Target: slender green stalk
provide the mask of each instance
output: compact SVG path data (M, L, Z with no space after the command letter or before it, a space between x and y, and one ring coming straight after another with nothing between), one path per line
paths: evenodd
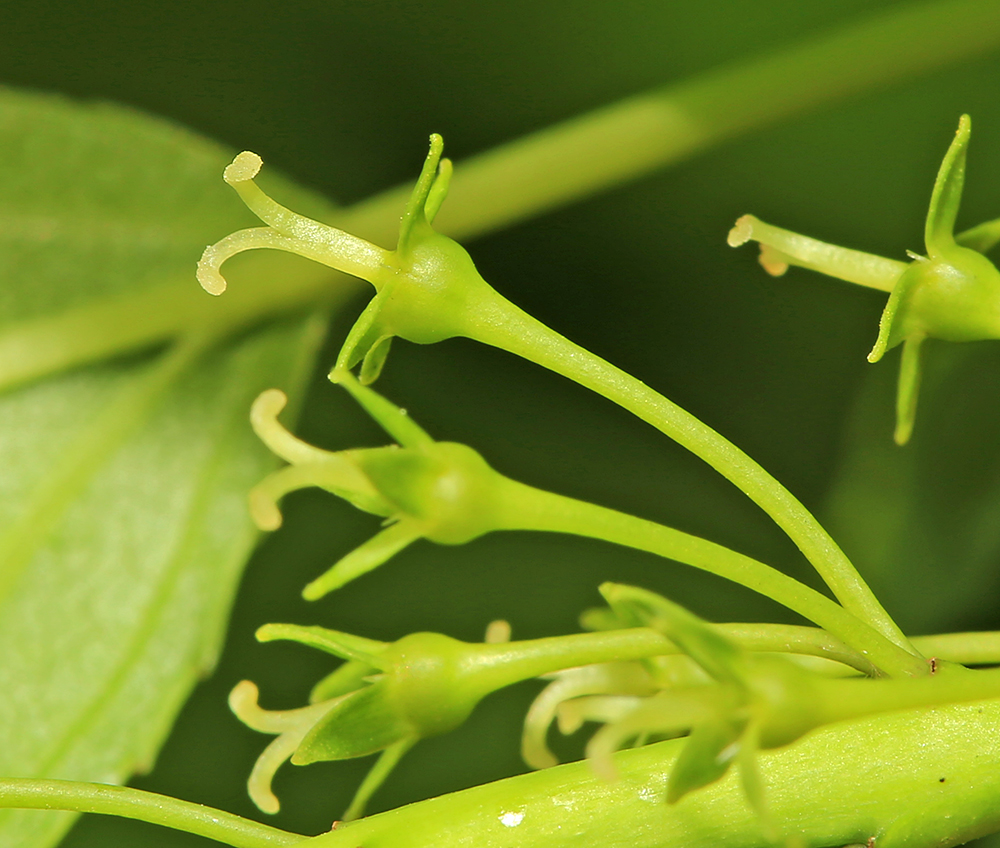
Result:
M767 623L729 623L716 625L720 630L747 650L763 652L776 652L816 657L837 662L869 676L875 676L878 670L866 659L823 629L793 625L783 625Z
M603 507L510 481L518 493L504 500L511 504L509 516L501 516L497 522L508 521L511 528L565 533L598 539L659 555L723 577L768 597L824 628L884 672L891 675L917 676L929 673L927 663L889 639L868 622L818 592L766 564L717 544L660 524Z
M692 415L635 378L559 334L499 296L485 305L492 314L477 316L477 320L467 328L467 336L513 353L566 377L620 405L694 453L741 489L783 529L810 561L846 609L893 642L915 655L916 653L843 552L810 512L783 486L741 450ZM796 584L783 589L777 576L765 587L747 581L756 581L743 566L724 576L776 598L781 591L789 599L780 601L794 609L803 600L792 596L803 587L781 574L781 578ZM582 505L566 511L567 531L590 536L588 523L574 521L573 516L601 508ZM855 639L822 624L856 649L860 647ZM620 543L635 546L625 534L608 529ZM796 609L819 624L812 614ZM899 657L889 665L900 668ZM719 568L731 569L719 559Z
M1000 2L996 0L952 0L902 5L768 55L712 71L690 80L643 94L543 130L461 163L456 169L448 199L437 220L442 231L455 237L472 237L639 177L743 133L828 101L887 84L987 51L1000 43ZM327 269L274 274L275 260L257 258L252 270L226 298L210 305L189 277L181 277L116 299L87 304L47 318L20 323L0 333L0 389L67 367L171 338L190 327L209 322L221 336L271 315L330 300L335 275ZM399 187L355 206L334 223L377 243L391 243L410 188ZM335 287L355 291L341 276Z
M576 634L476 647L475 662L477 670L482 671L490 690L549 673L557 669L601 663L643 659L682 653L670 639L652 628L632 628L621 630ZM822 629L792 625L758 624L716 624L718 629L748 650L763 652L782 652L821 657L848 665L866 674L873 674L877 671L870 662ZM496 676L491 676L485 669L491 665L496 667Z
M775 276L784 274L789 264L817 271L850 282L890 293L896 282L907 268L906 263L859 251L837 246L768 224L751 215L745 215L738 219L727 239L729 246L738 247L753 239L761 244L760 262L769 273Z
M74 781L25 778L0 778L0 807L65 811L111 815L139 820L198 835L238 848L273 848L301 843L308 837L284 831L210 807L127 787Z
M942 706L959 702L972 702L1000 697L1000 668L980 670L968 670L960 668L935 676L904 680L883 680L874 685L869 681L856 680L816 681L817 692L816 705L827 713L824 722L846 720L891 711Z

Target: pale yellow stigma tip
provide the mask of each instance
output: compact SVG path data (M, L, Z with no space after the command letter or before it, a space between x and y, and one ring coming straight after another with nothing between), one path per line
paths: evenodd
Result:
M280 528L283 522L281 513L273 497L255 486L250 492L248 498L249 511L252 520L258 529L265 532L272 532Z
M252 720L261 712L258 705L259 691L257 686L249 680L243 680L237 684L229 694L228 703L231 710L236 716L245 722Z
M287 403L287 397L284 392L278 389L272 388L264 391L256 398L251 407L251 418L255 423L276 418Z
M260 156L250 151L243 151L237 155L231 164L226 167L222 178L228 183L241 182L253 179L259 172L263 164Z
M196 274L196 278L198 282L205 291L211 295L218 296L225 292L227 287L226 281L215 267L211 263L213 256L208 256L208 260L203 256L197 267ZM210 246L205 252L207 256L214 246Z
M732 247L737 247L743 245L752 238L753 228L753 217L750 215L745 215L738 219L735 225L729 232L727 238L727 243Z

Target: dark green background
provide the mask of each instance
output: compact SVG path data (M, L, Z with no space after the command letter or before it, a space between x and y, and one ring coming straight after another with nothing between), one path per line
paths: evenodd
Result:
M836 532L900 621L911 631L1000 626L997 541L991 528L1000 525L997 386L1000 352L990 343L967 347L959 357L930 344L931 370L905 482L925 561L913 578L904 541L887 553L880 529L882 490L898 492L902 475L889 433L896 354L877 367L865 364L885 296L801 272L772 280L757 267L753 250L725 246L727 228L745 211L823 239L896 257L921 246L923 217L934 173L962 111L975 118L962 225L1000 214L1000 58L994 55L797 116L631 185L472 243L479 269L499 290L549 324L666 393L749 452L821 516L842 456L856 444L879 453L861 480L868 524L840 504ZM13 1L0 5L0 82L125 103L175 119L237 148L256 150L273 166L346 205L416 175L430 131L441 132L459 166L464 157L620 97L760 53L859 15L906 3L701 0L697 3L528 0L486 3L370 0L137 3ZM307 492L288 499L286 528L266 541L248 568L220 668L190 700L154 771L135 785L253 815L243 783L266 739L240 726L225 706L226 692L244 676L260 683L265 707L296 707L330 663L302 647L254 644L252 631L267 620L318 623L385 640L427 628L477 640L490 619L507 618L517 639L570 631L604 579L642 583L715 620L788 619L771 603L670 563L591 542L521 533L489 537L459 549L418 544L381 570L314 606L299 600L300 587L375 530L374 520L327 496ZM504 354L455 340L429 349L397 343L379 388L439 437L471 443L500 470L531 483L654 518L730 545L811 580L793 547L741 494L657 433L596 397ZM526 685L488 700L460 732L419 745L375 799L376 810L518 772L518 724L535 687ZM282 769L275 786L284 806L275 824L311 833L323 830L346 804L367 762ZM331 449L385 441L340 392L321 378L358 307L336 321L299 432ZM78 824L66 846L194 846L201 841L137 824L93 818ZM848 439L848 421L867 380L869 399L860 442Z

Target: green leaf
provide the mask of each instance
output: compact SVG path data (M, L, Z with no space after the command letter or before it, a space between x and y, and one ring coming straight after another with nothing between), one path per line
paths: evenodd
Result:
M116 448L93 474L82 480L54 522L30 538L30 554L10 583L0 611L0 687L0 774L118 782L149 766L191 686L213 666L236 583L257 536L246 513L245 490L271 467L272 461L251 436L246 418L248 405L264 385L298 383L303 350L310 352L317 334L299 321L255 333L205 362L165 393L153 413ZM100 414L102 402L156 365L147 361L127 365L97 366L0 398L2 461L8 471L0 504L6 526L27 520L17 509L25 497L65 460L59 446L73 443L74 430ZM0 845L37 846L52 844L69 823L67 818L9 811L0 816Z
M198 289L193 270L206 241L245 222L247 215L219 178L232 153L162 121L117 106L76 104L60 98L0 90L0 387L21 386L0 396L0 686L0 774L119 782L150 765L188 691L214 664L235 587L257 537L248 515L245 492L273 467L273 458L249 430L248 407L259 392L274 385L298 395L324 330L324 320L290 317L225 340L217 303ZM0 844L34 848L55 844L73 816L0 812ZM252 255L241 263L246 278L295 285L315 274L313 265ZM182 312L106 310L138 291L184 291ZM165 347L29 382L34 378L159 340ZM98 312L115 318L95 325L87 319ZM314 210L323 204L296 191Z

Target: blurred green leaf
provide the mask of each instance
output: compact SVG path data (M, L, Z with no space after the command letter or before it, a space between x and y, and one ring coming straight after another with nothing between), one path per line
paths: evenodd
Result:
M326 322L298 316L222 341L203 334L201 346L183 341L162 350L56 375L0 396L0 692L0 774L118 782L150 766L177 712L196 680L214 666L236 584L257 537L246 509L245 492L272 467L272 459L252 434L246 414L258 392L274 385L299 394ZM194 265L207 238L241 223L241 212L218 178L229 153L171 125L116 106L82 106L57 98L5 91L0 92L0 268L3 279L0 328L9 333L63 311L113 298L130 286L152 286L187 275L195 292ZM0 844L30 848L54 844L72 821L72 816L0 812Z
M240 227L258 223L221 179L234 152L167 121L117 105L80 103L59 97L0 88L0 310L0 390L69 367L167 340L188 329L209 325L236 327L250 323L240 314L251 283L289 287L304 281L321 283L332 274L325 268L273 252L258 252L235 263L237 296L224 299L208 298L194 281L193 267L208 242ZM309 215L331 216L331 205L269 172L262 182Z

